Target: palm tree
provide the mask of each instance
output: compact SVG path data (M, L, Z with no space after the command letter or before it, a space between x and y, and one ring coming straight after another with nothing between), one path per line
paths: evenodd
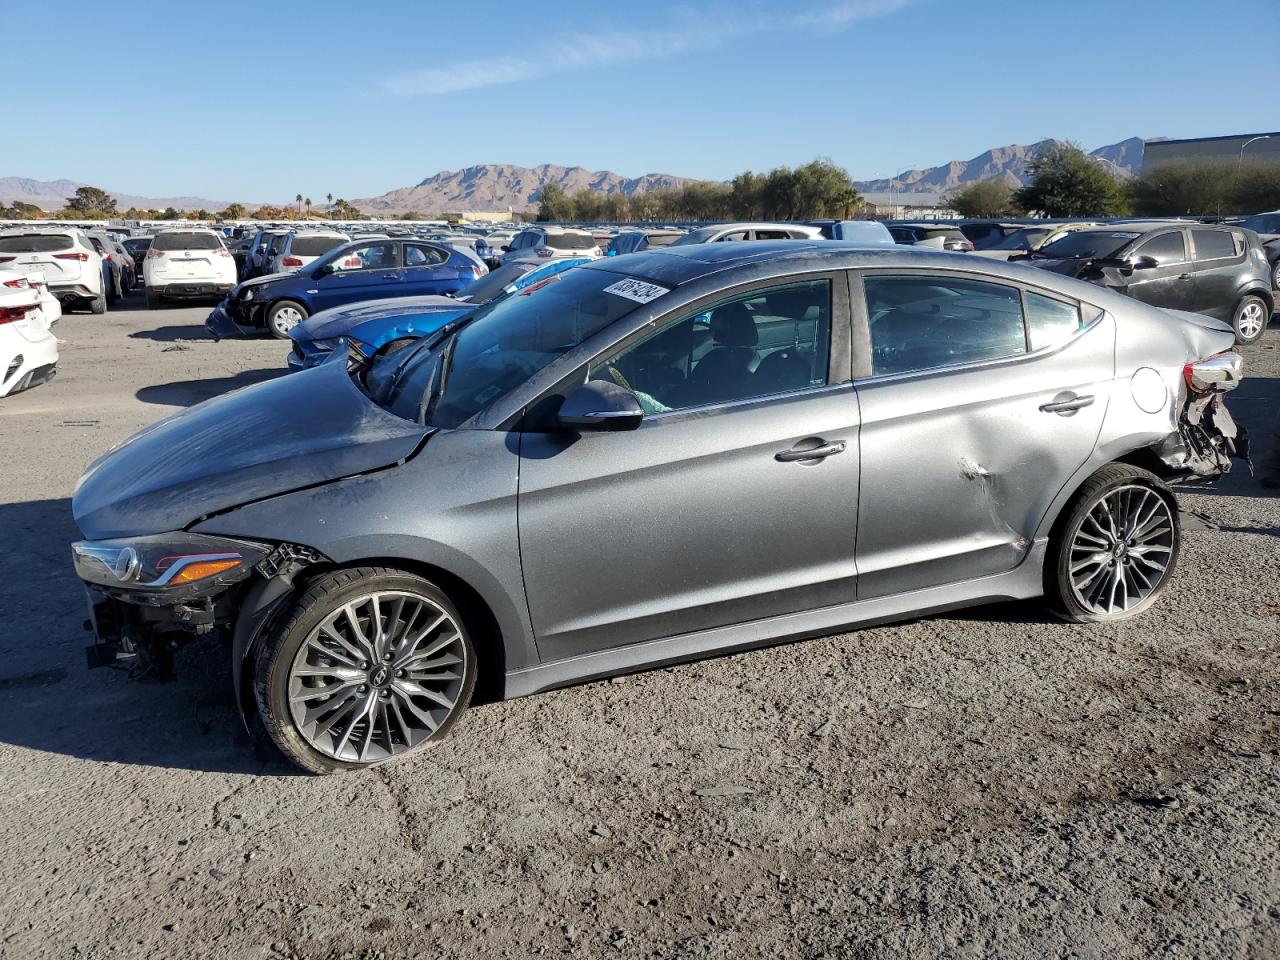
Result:
M312 205L312 201L309 197L304 200L308 216L310 213L310 209Z
M303 200L303 196L299 193L295 197L295 202L298 208L298 212L301 212L301 208Z
M326 199L329 206L332 206L334 198L332 193L328 193L326 196Z

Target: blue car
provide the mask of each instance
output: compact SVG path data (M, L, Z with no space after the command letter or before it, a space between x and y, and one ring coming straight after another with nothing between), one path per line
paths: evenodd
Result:
M356 241L339 247L295 273L271 274L242 282L232 289L204 323L215 339L250 336L263 329L282 340L296 326L314 313L356 302L386 298L451 294L459 291L485 274L485 267L475 259L447 244L409 238Z
M575 266L591 262L589 258L567 258L546 263L521 262L504 265L470 284L453 297L432 296L363 302L324 311L295 326L289 333L294 345L287 362L291 370L310 368L326 361L349 341L356 341L367 355L401 341L405 343L430 333L483 305L497 301L555 276Z

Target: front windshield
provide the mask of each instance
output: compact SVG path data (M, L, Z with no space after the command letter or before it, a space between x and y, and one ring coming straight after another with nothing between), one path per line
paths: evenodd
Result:
M526 261L504 264L469 284L459 292L458 299L475 304L484 304L501 295L506 287L537 267L536 263Z
M1024 251L1033 249L1036 243L1051 231L1044 228L1022 228L1004 237L999 241L986 249Z
M1280 233L1280 213L1269 213L1267 214L1258 214L1247 217L1240 221L1241 226L1261 234L1267 234Z
M440 390L428 418L431 425L453 429L515 389L539 371L604 328L638 308L635 287L641 288L646 302L667 291L602 270L579 269L556 275L556 282L536 284L478 310L454 337L445 339L401 357L394 354L377 359L366 380L375 399L396 415L417 420L430 391ZM449 354L442 372L436 359ZM387 385L384 390L372 390L373 382ZM402 368L392 375L385 372L402 364ZM609 289L622 286L628 295Z
M1041 247L1038 254L1048 258L1060 259L1111 258L1127 245L1143 235L1139 232L1119 230L1111 231L1098 231L1086 230L1068 234Z
M670 246L675 246L702 243L707 242L714 236L719 233L721 228L717 227L705 227L685 234L674 241Z

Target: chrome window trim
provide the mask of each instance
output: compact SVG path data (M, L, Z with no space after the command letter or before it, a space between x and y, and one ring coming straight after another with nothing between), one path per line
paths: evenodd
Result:
M742 399L682 408L675 410L645 414L642 420L642 424L653 422L669 422L694 416L704 416L746 407L760 406L782 400L845 391L851 392L854 382L849 379L838 383L826 383L793 390L755 396Z

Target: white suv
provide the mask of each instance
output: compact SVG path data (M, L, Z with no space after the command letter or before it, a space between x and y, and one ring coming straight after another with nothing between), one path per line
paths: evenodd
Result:
M0 269L43 273L49 289L68 311L72 306L86 305L95 314L105 313L107 308L107 285L104 281L104 262L84 233L77 229L42 229L38 228L0 235Z
M207 298L221 299L236 284L237 272L233 256L225 245L221 235L209 229L189 227L166 230L154 236L144 261L144 277L147 307L154 310L167 298Z
M520 231L504 249L502 263L523 262L544 262L548 260L575 257L598 258L601 254L598 243L594 236L589 231L552 227L534 227Z
M277 254L269 272L283 273L294 272L308 265L333 249L352 241L348 235L335 231L317 229L290 233L277 246Z

